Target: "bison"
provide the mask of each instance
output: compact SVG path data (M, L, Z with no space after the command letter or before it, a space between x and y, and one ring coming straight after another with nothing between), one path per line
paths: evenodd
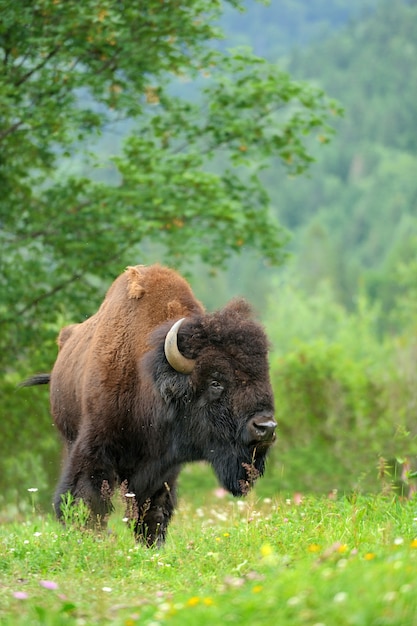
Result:
M65 442L66 453L61 476L54 498L54 507L57 517L62 518L62 498L70 491L75 500L82 499L90 509L91 520L103 526L112 508L111 497L116 487L122 483L133 500L135 537L148 545L162 545L175 507L177 478L183 463L204 460L211 464L222 486L236 496L245 495L256 478L264 473L266 455L275 438L274 406L268 367L268 342L263 329L254 319L249 304L242 299L234 299L218 312L207 313L194 295L188 283L174 270L159 265L130 267L114 281L98 311L84 322L63 328L58 337L59 353L51 373L36 375L24 382L23 386L50 383L50 400L53 419Z

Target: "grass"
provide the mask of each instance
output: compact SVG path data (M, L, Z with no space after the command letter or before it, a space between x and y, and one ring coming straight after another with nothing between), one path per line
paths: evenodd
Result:
M184 498L172 523L166 546L160 550L150 550L135 544L130 530L122 520L122 512L114 514L110 521L110 532L101 535L71 527L64 528L48 515L40 515L35 508L25 521L4 523L0 528L0 624L7 626L46 625L50 626L112 624L119 626L216 624L263 625L359 626L412 625L417 617L417 503L384 496L341 498L295 497L290 500L279 497L261 500L254 494L241 501L210 495L202 507Z

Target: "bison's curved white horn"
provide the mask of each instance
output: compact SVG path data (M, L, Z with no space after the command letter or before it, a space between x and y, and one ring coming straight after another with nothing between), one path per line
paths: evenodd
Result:
M194 369L195 361L187 358L180 353L177 342L177 336L179 328L185 318L182 318L174 323L174 324L166 335L164 347L166 358L171 367L177 371L184 374L189 374Z

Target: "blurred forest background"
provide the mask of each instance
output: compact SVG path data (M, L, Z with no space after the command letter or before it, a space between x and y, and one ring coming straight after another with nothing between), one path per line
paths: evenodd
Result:
M46 388L16 390L16 384L28 374L51 369L56 351L54 339L60 327L94 313L112 279L129 264L165 261L185 271L197 295L210 310L222 305L236 293L251 299L271 338L271 370L280 433L266 475L257 488L261 495L308 490L323 493L388 488L401 472L405 492L414 486L406 471L414 468L417 452L417 210L417 1L409 0L274 0L268 5L245 0L243 13L227 3L218 23L226 37L210 49L217 54L238 47L239 74L219 79L210 96L212 117L203 129L214 143L213 118L220 127L229 124L228 134L216 139L220 148L230 140L232 115L268 120L259 137L249 118L229 154L206 148L212 159L203 176L190 167L195 154L180 162L176 149L174 168L188 171L188 182L196 193L182 198L152 231L176 183L158 168L169 124L181 126L182 135L174 136L175 147L185 140L201 151L198 139L204 78L173 80L168 89L172 98L187 96L196 117L187 125L184 106L165 104L170 118L154 120L158 141L132 131L135 112L132 102L105 124L94 119L104 102L86 119L73 119L72 143L51 159L55 185L39 179L37 187L45 192L40 205L19 178L19 198L3 184L0 219L2 258L0 317L2 360L2 398L0 506L7 511L24 510L28 488L37 487L47 508L58 471L60 446L50 420ZM266 113L277 80L271 67L289 74L294 86L280 75L281 92L291 93L277 119ZM211 472L200 467L186 468L182 490L208 488L215 484ZM130 237L136 206L151 205L140 243ZM249 47L268 63L261 89L248 78L253 60ZM165 105L162 90L142 83L147 104ZM77 261L91 250L88 279L81 280ZM79 102L88 101L95 89L74 85ZM296 96L309 113L291 116ZM76 130L96 125L101 131L94 137ZM22 168L40 166L30 153ZM214 186L213 175L223 176L221 193ZM249 163L244 160L256 145L260 153ZM58 186L65 175L72 179L65 192ZM94 209L86 201L94 184ZM102 191L104 183L114 184L112 193ZM135 171L127 159L133 156L139 164ZM113 82L112 96L124 88ZM81 232L76 225L81 216L86 221ZM207 235L211 228L219 234L212 241ZM113 228L122 234L116 241L111 238ZM279 137L274 135L274 123L281 124ZM189 212L178 213L178 206L190 206ZM100 230L100 209L107 227ZM141 161L145 139L147 160ZM251 92L253 100L238 103ZM5 151L0 164L5 167Z

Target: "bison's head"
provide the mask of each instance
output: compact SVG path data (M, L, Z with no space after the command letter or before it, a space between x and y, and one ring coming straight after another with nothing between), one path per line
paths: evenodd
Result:
M266 454L275 438L274 405L267 360L268 344L266 336L261 326L253 320L249 305L241 300L235 300L223 309L215 313L185 318L176 322L168 332L164 329L164 342L160 331L156 359L153 363L153 377L159 391L167 406L175 439L176 446L182 449L182 460L187 461L203 459L211 463L222 485L235 495L245 494L255 479L263 473Z

